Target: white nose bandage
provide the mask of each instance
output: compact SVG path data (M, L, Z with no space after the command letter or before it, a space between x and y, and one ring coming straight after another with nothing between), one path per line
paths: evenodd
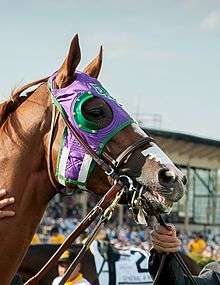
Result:
M155 159L153 160L157 161L166 166L173 166L175 169L175 166L167 155L154 143L152 143L152 146L148 148L141 152L144 156L144 157L148 157L150 159Z

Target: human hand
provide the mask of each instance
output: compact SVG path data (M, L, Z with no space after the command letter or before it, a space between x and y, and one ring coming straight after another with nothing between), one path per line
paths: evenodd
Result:
M176 233L175 226L171 224L168 224L169 229L167 229L163 226L158 224L156 225L155 225L153 230L151 233L151 237L153 245L154 248L159 252L175 252L179 250L180 249L181 241L177 238Z
M2 209L7 206L13 204L15 200L14 197L7 198L3 198L6 194L7 193L5 189L0 189L0 219L1 218L14 216L15 214L15 212L10 210L11 211L7 210L1 210Z

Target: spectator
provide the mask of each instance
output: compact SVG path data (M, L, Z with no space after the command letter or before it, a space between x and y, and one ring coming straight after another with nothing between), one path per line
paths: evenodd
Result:
M71 250L66 250L60 258L58 262L58 275L60 275L53 280L52 285L58 285L60 282L66 271L74 259L74 257ZM81 263L78 263L76 267L71 274L68 280L65 284L66 285L91 285L83 276L81 272L80 274L81 267Z
M59 228L56 226L52 228L51 232L51 236L48 241L49 243L54 244L60 244L64 242L65 238L65 236L64 235L59 233Z
M203 254L204 250L205 250L207 245L204 239L202 234L196 234L195 238L190 241L187 246L189 250L192 254L201 255Z

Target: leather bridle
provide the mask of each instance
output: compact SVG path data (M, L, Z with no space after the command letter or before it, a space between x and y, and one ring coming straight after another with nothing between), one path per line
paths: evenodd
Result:
M125 160L128 157L135 151L141 147L154 141L153 137L148 136L144 137L128 146L125 150L121 152L117 158L115 159L105 152L103 152L102 157L97 154L88 144L78 132L72 126L67 117L63 116L62 117L66 125L80 144L96 163L105 173L108 176L112 178L115 182L119 179L118 168ZM51 156L52 150L54 128L57 122L60 113L58 112L56 107L52 104L52 112L51 125L49 135L48 149L47 156L47 164L48 174L52 185L55 189L58 186L53 174L52 165L52 160Z
M49 178L51 183L55 190L58 186L58 182L55 179L53 174L52 159L52 148L54 140L54 130L56 126L58 118L59 118L59 114L60 114L54 105L52 103L52 111L50 128L49 133L48 143L47 158L47 169Z
M70 235L40 271L33 277L24 284L27 285L34 285L53 267L58 260L60 256L87 227L101 214L100 220L92 233L87 240L82 249L70 266L59 284L64 285L66 281L77 264L79 262L94 239L97 232L103 223L109 220L119 201L123 193L127 190L136 192L143 187L136 188L131 178L125 175L120 175L118 169L121 164L135 151L141 147L154 141L154 139L148 136L133 143L129 146L114 160L109 154L103 153L102 157L96 154L96 153L87 143L83 138L72 126L66 117L62 116L66 125L81 145L83 146L85 150L102 169L108 177L112 178L114 182L113 186L109 190L92 210L87 215L74 231ZM52 184L56 189L57 183L53 177L52 170L52 162L51 155L53 140L53 131L58 119L59 113L53 105L51 124L49 136L48 150L47 157L47 164L49 177ZM178 253L174 253L174 256L181 267L191 281L192 285L198 285L196 281L191 274L181 257ZM165 261L165 255L163 255L154 283L155 285L157 283ZM160 224L167 227L160 214L157 218ZM136 193L132 196L135 197Z

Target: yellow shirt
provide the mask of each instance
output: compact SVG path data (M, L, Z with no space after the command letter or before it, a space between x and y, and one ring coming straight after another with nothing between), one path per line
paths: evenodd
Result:
M82 274L81 273L77 275L73 280L69 281L66 282L65 285L75 285L76 284L77 285L79 282L79 284L83 282L85 279L84 279ZM87 281L86 284L88 284Z
M37 234L35 233L32 239L31 244L37 244L41 243L41 242Z
M206 243L203 239L199 239L197 240L193 240L190 242L189 242L188 246L187 246L189 250L193 253L199 254L203 254L202 253L206 247Z
M80 272L75 278L66 282L65 285L91 285L83 276ZM62 278L63 277L58 276L60 277L55 278L52 284L53 285L53 284L56 285L54 284L58 285L60 282Z
M51 236L48 241L48 242L52 244L59 244L63 243L65 239L64 235L60 234L59 234L55 236Z

